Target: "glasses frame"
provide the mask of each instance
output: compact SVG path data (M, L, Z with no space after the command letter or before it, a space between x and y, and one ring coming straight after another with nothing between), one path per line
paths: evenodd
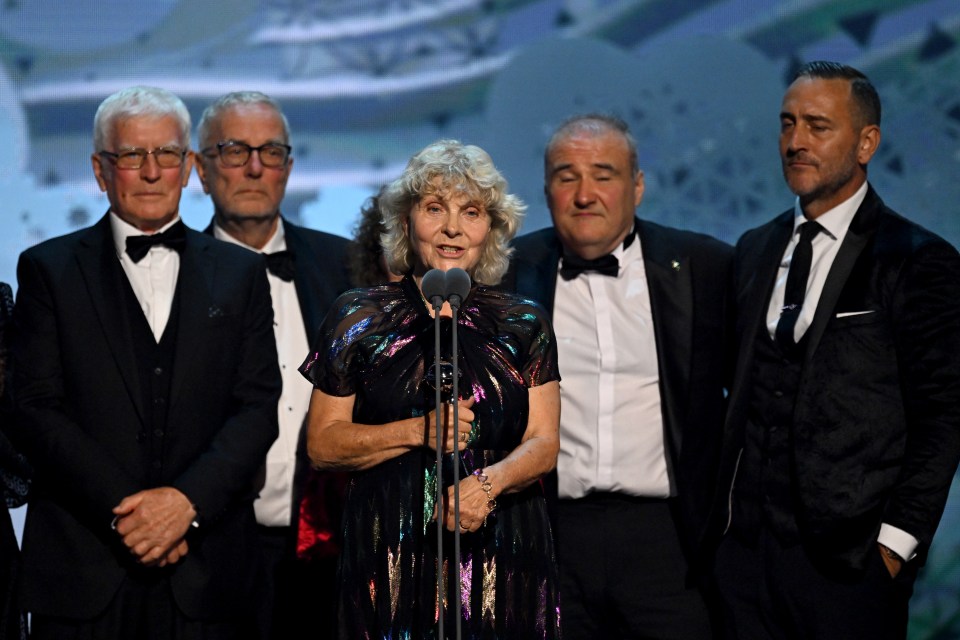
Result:
M118 169L129 170L140 170L146 162L148 156L153 155L158 167L164 169L181 168L188 151L177 146L163 146L148 150L141 148L133 148L124 150L118 153L102 150L98 152L98 155L108 158ZM160 162L157 152L172 152L178 157L179 161L174 165L165 165ZM121 166L120 161L120 157L130 157L134 156L139 158L139 163L135 166Z
M283 168L287 166L291 157L292 145L276 142L268 142L258 146L253 146L241 141L231 140L225 140L203 149L199 152L209 157L213 157L210 152L216 150L216 155L225 166L235 168L246 166L250 160L254 151L257 152L261 163L264 167L273 168ZM279 164L270 164L266 162L260 150L272 147L277 147L285 149L286 153L283 161ZM227 161L224 155L224 149L231 146L245 148L247 152L244 162L240 164L234 164Z

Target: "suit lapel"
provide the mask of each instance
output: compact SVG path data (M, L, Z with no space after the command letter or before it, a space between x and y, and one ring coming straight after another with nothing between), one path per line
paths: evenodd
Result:
M818 302L815 314L807 333L808 342L805 353L805 362L808 362L814 353L833 314L840 296L857 261L866 246L876 231L876 214L881 203L871 187L852 221L847 233L831 267Z
M188 229L187 241L181 256L176 295L180 295L178 316L169 320L178 322L177 328L174 367L171 387L170 406L171 414L182 391L189 381L191 372L198 369L191 365L195 354L208 352L207 335L203 328L212 319L226 311L218 306L212 293L216 291L215 282L217 264L215 258L207 249L208 240L196 232Z
M321 309L318 304L320 300L332 300L341 292L332 290L331 279L325 278L320 269L320 264L310 258L311 252L298 227L283 219L287 250L293 254L296 264L294 283L308 341L312 340L323 319L327 309Z
M753 352L759 332L766 330L766 316L773 288L784 252L793 231L794 210L790 209L774 219L766 233L758 239L758 246L738 247L738 275L734 302L738 311L736 323L736 333L739 341L736 370L730 397L746 399L750 393L740 393L749 379L752 368Z
M85 282L90 299L91 306L101 325L112 356L120 372L126 388L141 420L145 418L142 396L140 377L135 357L132 332L132 320L129 316L128 307L124 300L125 275L117 257L108 212L86 235L81 241L77 253L78 266Z
M515 257L518 266L515 285L517 293L540 302L552 318L558 274L558 268L561 252L560 244L552 228L544 231L544 241L539 251L534 251Z
M760 249L755 255L755 259L745 260L747 276L747 280L737 293L737 305L745 310L740 319L741 329L750 334L746 336L748 343L752 346L756 331L766 326L766 317L774 284L778 275L784 252L794 229L793 219L794 213L792 209L782 214L775 220Z
M668 448L675 465L682 447L682 431L689 389L693 325L693 289L690 257L680 252L669 236L658 227L638 220L636 224L644 259L644 265L649 293L659 367L662 412L664 416Z

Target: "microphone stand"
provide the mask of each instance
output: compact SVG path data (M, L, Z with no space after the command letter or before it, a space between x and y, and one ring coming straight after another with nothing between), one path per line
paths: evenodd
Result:
M442 501L443 497L442 474L443 438L442 419L442 383L440 345L440 311L446 294L445 290L444 273L438 270L431 270L425 274L421 282L421 289L425 298L429 296L429 303L434 311L435 351L434 361L435 391L436 468L437 552L437 600L438 622L438 640L444 640L444 613L443 564L443 546Z
M460 477L459 416L459 382L457 321L460 305L469 293L471 282L469 275L461 269L455 268L445 273L434 268L425 274L421 283L421 290L434 309L435 353L434 361L436 438L436 461L437 549L438 625L438 640L445 640L444 629L444 599L445 593L443 581L443 520L441 510L443 503L443 433L441 423L442 401L442 379L440 351L441 346L440 331L440 311L444 300L449 301L452 309L452 387L450 400L455 431L453 459L454 515L455 520L453 561L455 573L454 581L455 633L456 640L461 640L462 632L462 596L460 552L461 537L459 484Z
M453 422L459 428L459 379L458 356L458 313L462 302L469 293L471 281L469 275L461 269L453 268L445 273L445 288L452 311L452 341L451 356L453 372L452 390ZM456 563L456 579L454 587L454 596L457 613L455 620L455 639L461 640L462 604L462 592L460 552L461 539L459 482L460 478L460 466L459 433L454 445L453 475L455 528L454 533L454 559Z
M455 618L455 640L461 640L462 599L461 564L460 560L461 554L460 497L459 491L460 467L459 433L454 444L453 474L455 527L454 532L454 551L453 558L456 563L456 579L454 587L454 597L457 614ZM455 293L449 299L452 310L452 351L451 355L453 374L452 384L453 422L459 428L459 382L457 321L460 301Z

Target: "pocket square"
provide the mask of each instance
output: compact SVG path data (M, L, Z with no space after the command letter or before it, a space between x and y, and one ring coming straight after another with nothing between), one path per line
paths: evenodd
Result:
M835 318L841 318L857 316L875 313L875 310L867 310L863 311L858 311L837 313Z

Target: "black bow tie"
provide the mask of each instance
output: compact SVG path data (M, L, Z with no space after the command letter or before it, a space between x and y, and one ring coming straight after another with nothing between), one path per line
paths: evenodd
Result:
M185 227L181 220L165 231L149 235L143 235L127 236L126 241L126 252L135 264L141 261L153 246L162 245L181 253L185 245L186 238Z
M594 272L602 275L616 277L619 270L619 261L614 255L608 254L595 259L589 260L581 258L575 254L566 255L562 257L559 273L564 280L570 280L585 272ZM628 248L632 243L636 234L634 230L624 238L623 249Z
M264 254L266 259L268 271L272 274L287 282L293 281L295 274L295 263L294 256L289 250L285 250L268 254Z
M616 277L619 269L619 262L617 258L611 254L608 254L596 259L590 260L586 260L574 255L564 255L561 262L561 266L559 273L564 280L570 280L585 272L595 272L603 275Z

